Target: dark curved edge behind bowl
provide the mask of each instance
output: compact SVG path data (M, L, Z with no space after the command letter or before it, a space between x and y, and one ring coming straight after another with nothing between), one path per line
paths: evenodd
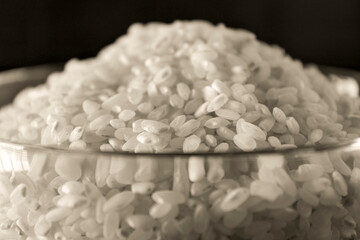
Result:
M9 104L20 91L27 87L34 86L44 83L48 76L50 74L57 71L62 71L64 64L60 63L50 64L19 68L0 72L0 107L4 105Z

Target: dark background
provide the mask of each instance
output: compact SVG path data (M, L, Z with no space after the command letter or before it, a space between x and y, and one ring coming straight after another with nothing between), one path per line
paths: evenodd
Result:
M124 34L130 23L156 21L171 22L176 19L205 19L215 23L222 22L231 27L245 28L256 33L259 39L269 43L277 44L285 48L288 53L294 57L306 62L350 68L360 70L360 0L333 1L329 0L299 1L248 0L250 1L237 0L201 1L197 0L185 1L160 0L156 1L135 0L127 1L92 1L88 0L62 1L50 0L46 1L14 0L0 0L0 70L23 66L54 62L62 62L74 57L82 58L93 56L104 46L114 41L119 35Z

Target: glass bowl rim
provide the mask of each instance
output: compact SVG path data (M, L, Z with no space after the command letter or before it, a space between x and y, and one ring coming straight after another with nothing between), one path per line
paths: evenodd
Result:
M283 149L275 149L271 148L259 150L251 151L208 152L195 152L191 153L171 152L145 153L140 153L121 151L80 150L71 150L55 147L36 144L17 142L0 138L0 149L5 148L14 150L29 149L37 151L50 151L54 153L73 154L98 154L134 157L139 156L146 156L150 157L163 156L171 157L188 156L192 156L194 155L207 157L214 156L250 156L254 156L262 154L266 155L271 154L291 154L299 152L319 152L335 150L340 148L353 146L360 147L360 137L346 141L337 143L318 145L310 145L293 148ZM17 68L1 71L0 72L0 84L0 88L4 87L8 84L13 84L19 82L30 82L41 79L45 80L48 75L54 72L62 70L65 64L57 62L58 63L53 63ZM326 75L333 74L343 76L349 76L354 78L360 83L360 72L355 70L328 66L314 65L317 67Z
M281 149L267 149L251 151L247 152L243 151L215 152L194 152L190 153L172 152L145 153L140 153L121 151L109 151L91 150L93 149L85 150L72 150L64 149L56 147L39 145L26 143L21 143L7 140L3 139L0 139L0 152L2 147L4 148L17 151L22 150L28 150L50 152L56 154L64 154L87 155L91 154L102 155L121 156L134 157L138 156L157 157L178 157L201 156L205 157L218 156L229 156L248 157L262 155L272 155L270 154L279 155L289 155L297 153L307 153L305 152L314 153L318 153L337 150L338 149L349 147L353 147L357 148L360 147L360 137L351 140L332 144L314 145L303 146L295 148Z

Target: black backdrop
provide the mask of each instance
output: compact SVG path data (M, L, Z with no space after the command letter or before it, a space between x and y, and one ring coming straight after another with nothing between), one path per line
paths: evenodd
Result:
M0 70L23 66L53 62L65 61L72 57L77 57L81 58L93 56L104 46L112 42L120 35L125 33L128 26L134 22L143 22L156 21L171 22L176 19L205 19L215 23L222 22L231 27L245 28L256 33L259 39L271 43L277 44L285 48L288 53L302 61L335 66L351 68L360 70L360 0L333 1L329 0L302 1L244 0L220 0L216 1L190 0L175 1L171 0L159 0L155 1L143 0L92 1L88 0L61 1L53 0L44 1L36 0L0 0Z

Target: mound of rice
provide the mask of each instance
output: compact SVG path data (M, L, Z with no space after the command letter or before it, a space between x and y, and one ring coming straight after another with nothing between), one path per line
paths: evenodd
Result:
M352 123L357 122L359 110L358 99L338 94L329 80L314 67L304 68L301 62L293 60L278 47L265 44L257 40L253 34L244 30L229 29L222 25L214 26L206 22L177 22L170 24L152 23L145 25L135 24L130 27L127 35L121 37L114 43L102 50L96 58L79 61L74 59L67 63L63 72L52 74L44 85L25 90L18 95L13 104L0 110L0 137L8 140L54 146L65 149L92 149L104 151L165 152L192 152L249 151L267 148L293 148L305 145L334 143L357 137L360 132Z
M171 24L152 23L144 25L133 24L127 34L103 50L93 59L68 61L63 72L51 74L45 84L22 91L11 104L0 109L0 139L49 146L67 150L98 150L106 152L120 151L140 153L180 153L176 155L109 154L88 152L34 150L26 149L22 154L0 145L0 239L53 240L85 240L89 239L112 240L170 240L174 239L203 240L225 240L248 239L254 240L297 239L321 240L354 239L360 232L360 150L341 148L315 152L299 151L287 153L216 155L181 155L185 153L249 152L265 149L277 150L343 142L358 137L360 132L358 87L355 80L324 76L314 67L305 67L285 54L282 49L258 41L252 33L214 25L201 21L178 21Z

